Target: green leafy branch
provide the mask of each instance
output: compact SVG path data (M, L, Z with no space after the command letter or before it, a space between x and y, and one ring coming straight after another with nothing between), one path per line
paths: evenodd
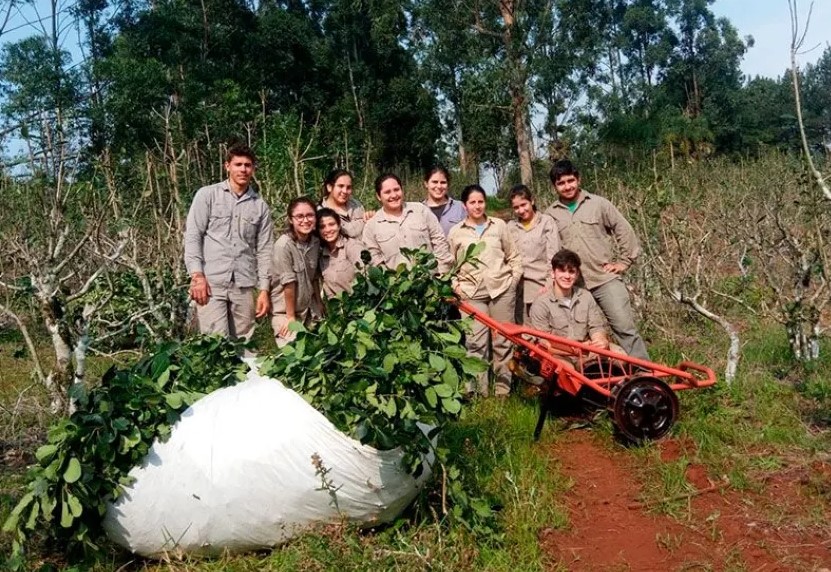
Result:
M51 540L68 549L71 557L98 550L98 543L103 533L101 523L108 504L119 497L124 487L130 484L129 471L143 461L155 440L164 441L169 437L172 426L189 406L207 393L221 387L233 385L244 376L248 368L238 357L239 346L218 336L196 338L182 344L170 342L159 346L154 353L127 369L112 368L105 373L99 386L88 392L80 388L73 396L77 409L70 417L59 421L49 429L47 443L36 451L37 464L31 469L26 491L4 524L2 531L14 534L13 553L7 565L14 569L23 565L24 544L32 531L40 529Z

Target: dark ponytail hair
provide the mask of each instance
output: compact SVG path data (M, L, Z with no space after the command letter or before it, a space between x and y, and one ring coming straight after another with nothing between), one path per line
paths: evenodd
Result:
M322 200L325 200L329 196L328 186L334 186L338 179L343 176L347 176L351 179L353 178L352 174L348 171L343 169L334 169L328 173L324 180L322 191Z
M478 184L472 184L465 186L462 192L460 198L463 203L466 203L473 192L478 192L482 194L486 198L487 196L485 190Z
M511 188L509 196L509 202L512 202L514 198L518 197L527 200L532 203L534 212L538 211L536 205L534 202L533 195L531 191L526 185L522 184L517 184Z

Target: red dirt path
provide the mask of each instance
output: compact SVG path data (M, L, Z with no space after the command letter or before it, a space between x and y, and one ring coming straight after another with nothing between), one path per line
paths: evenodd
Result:
M830 474L828 464L811 471L811 477L801 477L783 472L768 478L761 493L736 492L722 482L712 483L701 465L689 465L686 478L695 491L709 491L689 497L688 519L683 522L667 516L651 514L640 502L642 487L635 476L633 456L623 450L615 450L588 431L573 431L552 447L551 453L557 470L575 483L565 497L572 527L567 531L544 529L538 534L542 549L564 568L574 572L672 571L831 572L831 538L826 527L805 525L807 483L816 489L817 479ZM663 460L677 460L687 445L668 439L660 445ZM770 514L778 515L774 523Z

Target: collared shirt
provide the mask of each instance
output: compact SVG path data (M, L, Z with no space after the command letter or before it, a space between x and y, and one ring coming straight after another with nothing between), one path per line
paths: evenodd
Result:
M347 202L345 212L328 204L326 198L322 199L317 209L324 208L329 208L335 211L339 216L341 220L341 232L348 237L360 239L365 225L364 216L365 210L361 203L352 197L350 197Z
M448 197L448 201L443 206L443 208L437 217L442 230L446 237L449 233L451 228L466 218L467 214L463 203L452 198ZM430 209L434 208L425 201L421 202Z
M401 263L409 265L409 261L401 252L401 248L416 249L423 249L433 252L438 262L438 271L442 273L450 269L453 263L447 240L437 220L428 207L416 202L406 202L403 207L401 217L389 216L383 209L379 209L366 224L363 235L363 243L372 256L372 264L394 269Z
M479 235L475 226L465 220L454 226L448 236L451 252L457 262L463 259L469 246L481 242L485 243L484 250L477 256L479 263L475 265L469 262L462 265L455 279L465 297L478 299L485 296L494 299L517 284L522 274L522 258L510 233L505 222L498 218L487 217L483 234Z
M209 284L227 287L233 283L239 287L256 287L260 290L267 291L270 283L271 249L273 238L273 224L268 206L250 186L242 196L237 197L226 181L200 188L195 195L188 214L184 239L184 260L188 273L203 272Z
M582 288L574 287L570 304L565 300L560 299L551 291L538 297L532 304L530 310L530 326L537 330L579 342L583 342L590 339L596 332L606 332L605 320L602 311L593 298L590 292Z
M353 281L359 267L362 266L361 251L365 248L360 240L342 236L340 236L331 250L325 245L321 246L321 253L320 266L322 277L322 288L324 296L333 297L342 292L351 292Z
M296 290L295 311L298 318L312 307L313 295L315 290L320 252L320 242L316 236L311 236L308 242L304 243L295 240L291 234L283 233L274 244L273 251L273 274L271 294L272 308L272 314L286 314L286 305L284 291L287 284L296 283Z
M541 213L535 213L530 226L526 228L523 224L516 220L512 220L507 223L508 228L521 254L523 262L523 299L525 303L531 303L540 293L541 289L547 286L550 281L551 271L551 259L560 249L560 240L556 222L548 215Z
M619 274L603 271L603 264L617 262L623 263L628 269L641 252L639 241L632 227L615 206L605 198L581 190L576 210L571 213L566 205L557 200L545 212L556 221L560 236L562 247L576 252L581 259L581 272L587 288L592 289L615 279L619 279Z

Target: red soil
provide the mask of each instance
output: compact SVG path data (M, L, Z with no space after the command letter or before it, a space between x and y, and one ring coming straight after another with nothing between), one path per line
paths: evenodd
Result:
M809 525L808 504L817 509L817 497L829 493L831 469L826 463L802 468L803 475L794 478L793 471L783 470L766 478L759 493L733 491L726 481L713 480L702 465L690 464L686 472L687 481L696 492L686 498L689 507L682 520L652 513L640 502L643 483L638 482L634 463L639 461L624 450L615 448L587 431L574 431L553 446L551 452L557 470L574 483L566 498L571 527L564 531L547 528L539 532L541 548L565 569L575 572L592 571L699 571L745 570L749 572L831 571L831 537L825 524L828 504L820 503L822 514ZM695 453L692 444L667 439L659 445L662 461L672 461Z

